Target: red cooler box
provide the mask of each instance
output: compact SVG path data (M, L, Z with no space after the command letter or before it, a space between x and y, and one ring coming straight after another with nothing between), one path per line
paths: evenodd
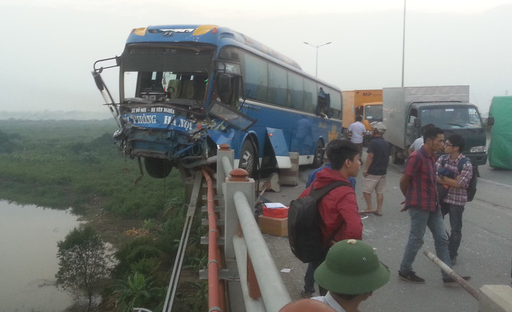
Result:
M266 203L263 207L263 211L262 212L263 216L275 218L287 218L288 216L288 209L290 208L280 203Z

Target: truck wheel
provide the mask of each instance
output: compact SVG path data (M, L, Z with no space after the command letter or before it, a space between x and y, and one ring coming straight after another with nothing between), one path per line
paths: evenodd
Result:
M312 165L314 168L318 168L323 164L324 160L324 145L322 140L318 140L317 144L316 145L314 153L314 157Z
M167 177L170 173L172 169L172 167L169 161L165 159L153 158L144 157L144 161L145 169L149 176L161 179Z
M250 177L254 177L256 173L256 168L257 154L250 139L246 139L243 143L239 161L239 168L245 169L248 173Z
M399 149L395 146L393 146L391 151L392 155L392 160L393 164L403 164L404 162L404 160L398 156L399 152Z

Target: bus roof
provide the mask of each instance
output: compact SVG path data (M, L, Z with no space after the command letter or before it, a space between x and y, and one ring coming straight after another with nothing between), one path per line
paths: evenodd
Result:
M137 28L132 30L127 40L126 44L149 43L169 43L173 42L180 43L192 42L209 44L217 46L223 46L236 42L242 45L256 50L297 69L302 70L297 62L286 56L272 49L249 37L225 27L220 27L216 25L157 25L143 28Z

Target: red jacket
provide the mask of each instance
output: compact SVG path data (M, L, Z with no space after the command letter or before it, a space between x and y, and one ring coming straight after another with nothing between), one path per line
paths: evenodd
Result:
M363 227L358 210L356 196L353 188L349 186L342 186L332 190L321 199L318 205L318 208L324 224L322 227L323 239L325 243L331 236L335 242L347 239L356 239L361 240ZM348 182L338 171L329 168L325 168L317 173L315 180L310 187L304 190L299 197L304 197L308 195L311 187L317 189L325 186L333 181L340 180Z

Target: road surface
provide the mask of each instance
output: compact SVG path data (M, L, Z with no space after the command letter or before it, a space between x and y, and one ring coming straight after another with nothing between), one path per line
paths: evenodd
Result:
M408 236L409 226L409 214L400 211L400 204L404 198L399 189L398 183L404 166L390 164L387 177L388 181L388 189L384 197L384 208L382 217L371 215L362 220L364 228L363 240L377 249L380 260L390 268L391 278L389 283L377 291L360 307L362 311L414 311L418 312L427 311L445 312L464 311L478 311L478 302L462 288L447 288L442 284L440 269L423 254L423 250L435 251L431 233L427 230L423 249L419 252L413 265L414 269L418 275L426 279L426 283L417 285L405 282L399 279L397 274ZM511 285L512 232L512 171L495 170L487 166L481 166L477 192L474 201L467 204L463 220L462 241L457 262L453 269L460 274L472 276L470 283L476 290L485 285L500 284ZM279 270L284 269L291 269L290 273L280 273L292 298L299 299L306 265L295 258L291 252L286 238L263 234ZM281 186L281 192L268 192L263 195L271 201L286 204L298 196L304 188L309 170L301 168L299 186ZM357 178L356 193L360 210L367 209L362 194L362 170ZM447 229L449 224L446 219Z

